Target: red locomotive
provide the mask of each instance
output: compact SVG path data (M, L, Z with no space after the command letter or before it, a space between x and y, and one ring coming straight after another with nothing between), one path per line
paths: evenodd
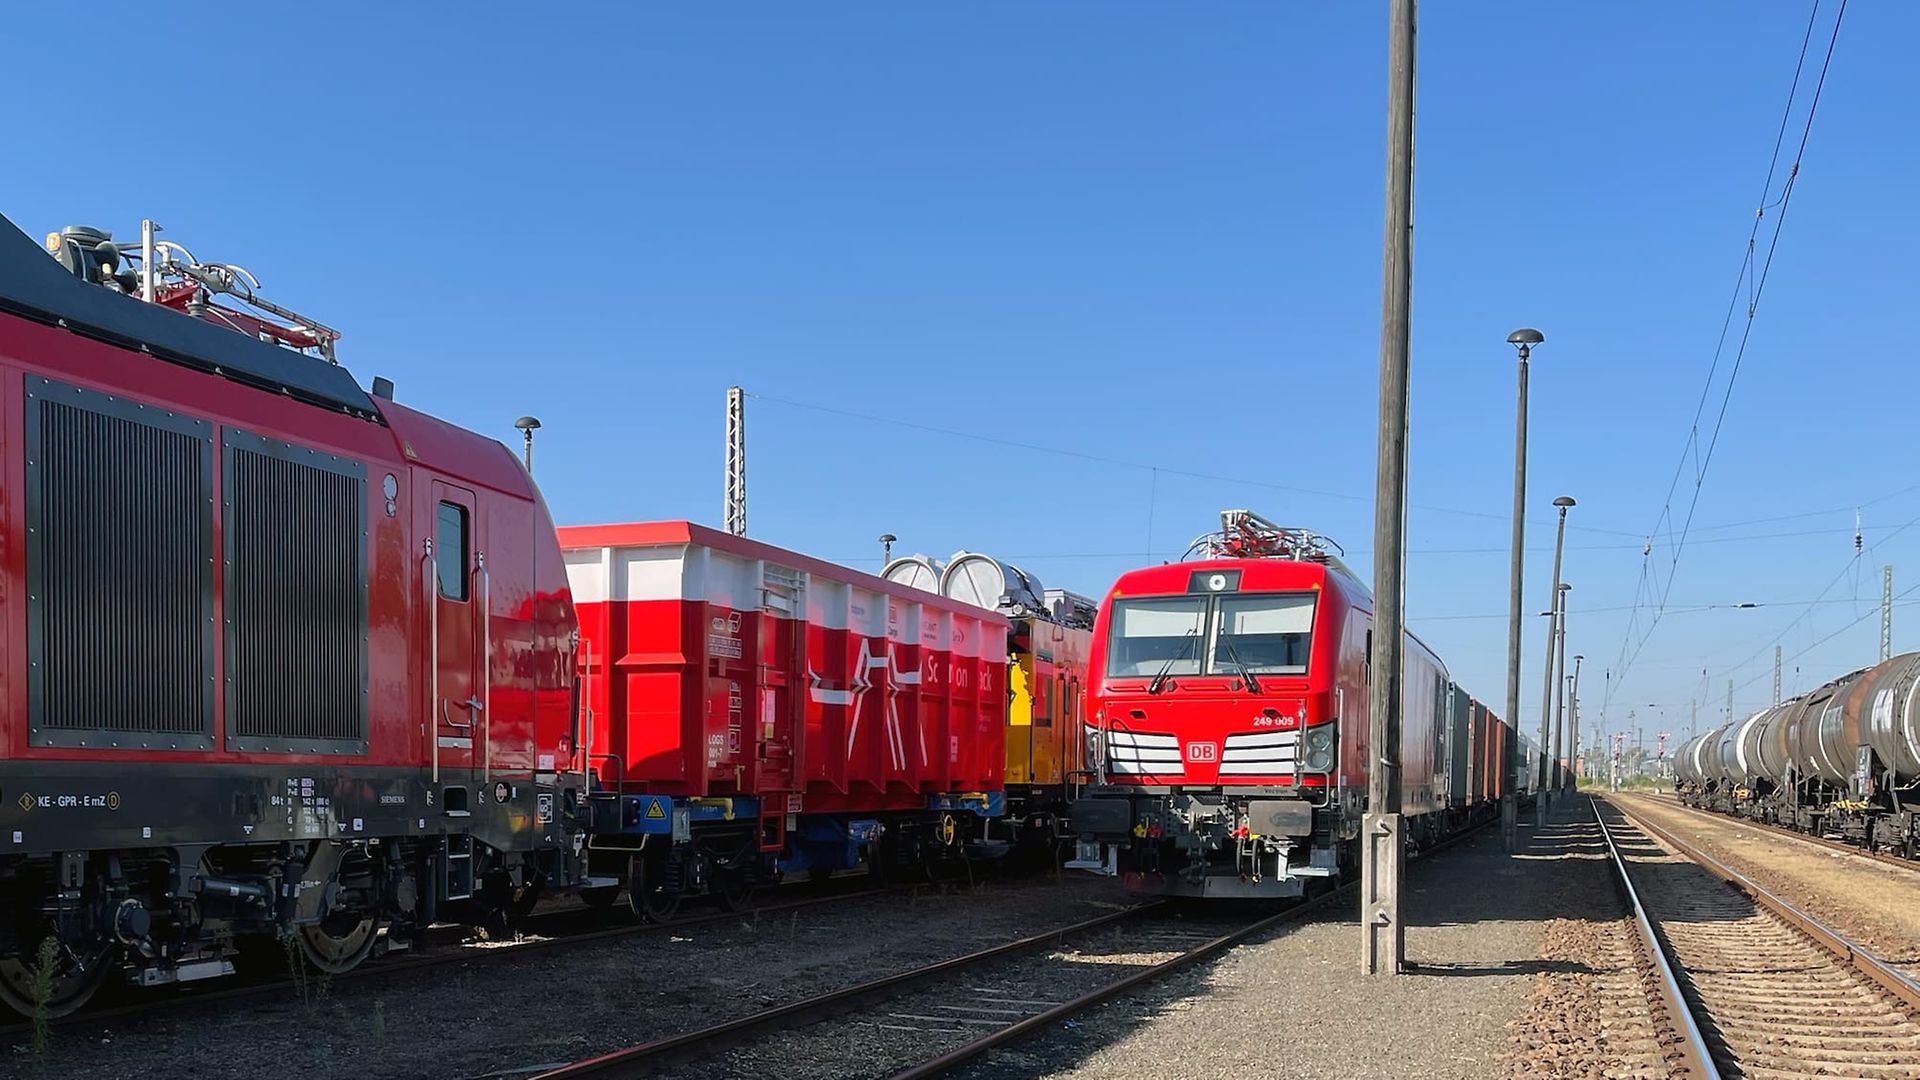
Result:
M1123 574L1099 608L1092 647L1092 785L1073 805L1073 824L1080 838L1073 867L1119 876L1137 890L1202 897L1301 896L1310 881L1340 876L1352 861L1366 794L1372 607L1369 592L1339 561L1328 541L1306 530L1283 528L1243 509L1222 514L1222 530L1195 541L1202 558ZM1406 643L1402 781L1408 837L1421 844L1493 812L1514 781L1514 731L1450 682L1441 660L1410 634Z
M522 464L501 444L395 403L383 379L369 395L331 358L336 333L259 297L244 269L201 262L146 230L137 245L77 227L50 236L44 253L7 223L0 233L0 449L8 480L1 504L0 628L0 1000L22 1011L69 1012L115 974L144 986L225 974L246 939L291 938L314 967L342 971L438 917L488 917L579 877L578 774L571 771L576 628L562 559L546 509ZM50 967L52 996L35 995L33 972Z

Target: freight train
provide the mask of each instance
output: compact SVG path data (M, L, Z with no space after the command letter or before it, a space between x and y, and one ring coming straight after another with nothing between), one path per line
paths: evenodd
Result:
M1308 530L1282 527L1246 510L1228 510L1219 531L1194 541L1197 558L1122 574L1098 609L1091 653L1091 784L1071 808L1078 841L1072 867L1121 878L1130 890L1189 897L1291 897L1350 870L1366 799L1372 627L1372 598L1327 540ZM1437 655L1408 633L1405 648L1401 776L1408 841L1419 846L1496 813L1503 796L1531 794L1515 765L1530 759L1533 744L1452 681Z
M0 454L6 476L0 507L0 675L0 1000L19 1011L70 1012L115 974L145 986L228 974L249 942L291 941L313 968L341 972L438 918L492 919L580 879L584 778L572 765L575 621L555 529L527 472L505 446L397 403L384 379L369 394L332 358L337 333L261 297L243 268L200 261L147 226L136 244L79 226L48 236L44 252L7 222L0 225Z
M1920 653L1907 653L1842 676L1810 692L1687 740L1675 752L1676 791L1687 804L1820 835L1835 835L1871 848L1920 859Z

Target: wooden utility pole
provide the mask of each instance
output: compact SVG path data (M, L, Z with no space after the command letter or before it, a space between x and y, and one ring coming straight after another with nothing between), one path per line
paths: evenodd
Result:
M1363 822L1363 966L1369 974L1398 975L1404 956L1404 931L1400 909L1404 847L1402 838L1400 748L1402 726L1406 473L1407 460L1416 0L1391 0L1390 68L1375 535L1374 586L1375 619L1371 654L1369 799Z

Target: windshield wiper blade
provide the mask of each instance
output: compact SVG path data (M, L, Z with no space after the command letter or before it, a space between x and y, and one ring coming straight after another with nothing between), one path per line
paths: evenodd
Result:
M1238 668L1248 689L1255 694L1260 694L1264 692L1259 682L1250 668L1241 657L1233 641L1233 635L1222 633L1220 637L1221 642L1225 645L1231 658Z
M1159 671L1149 683L1146 689L1149 694L1158 694L1166 681L1174 664L1186 658L1193 644L1197 639L1197 627L1187 630L1181 651L1168 658Z

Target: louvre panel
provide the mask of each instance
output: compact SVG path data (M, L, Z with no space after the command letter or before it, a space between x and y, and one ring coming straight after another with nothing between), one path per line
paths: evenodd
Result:
M36 745L105 747L204 748L212 745L212 581L210 447L207 423L110 396L29 376L26 401L30 696L31 737Z
M224 482L226 508L226 712L229 743L243 750L294 752L365 752L366 716L365 470L359 463L237 431L227 431Z

